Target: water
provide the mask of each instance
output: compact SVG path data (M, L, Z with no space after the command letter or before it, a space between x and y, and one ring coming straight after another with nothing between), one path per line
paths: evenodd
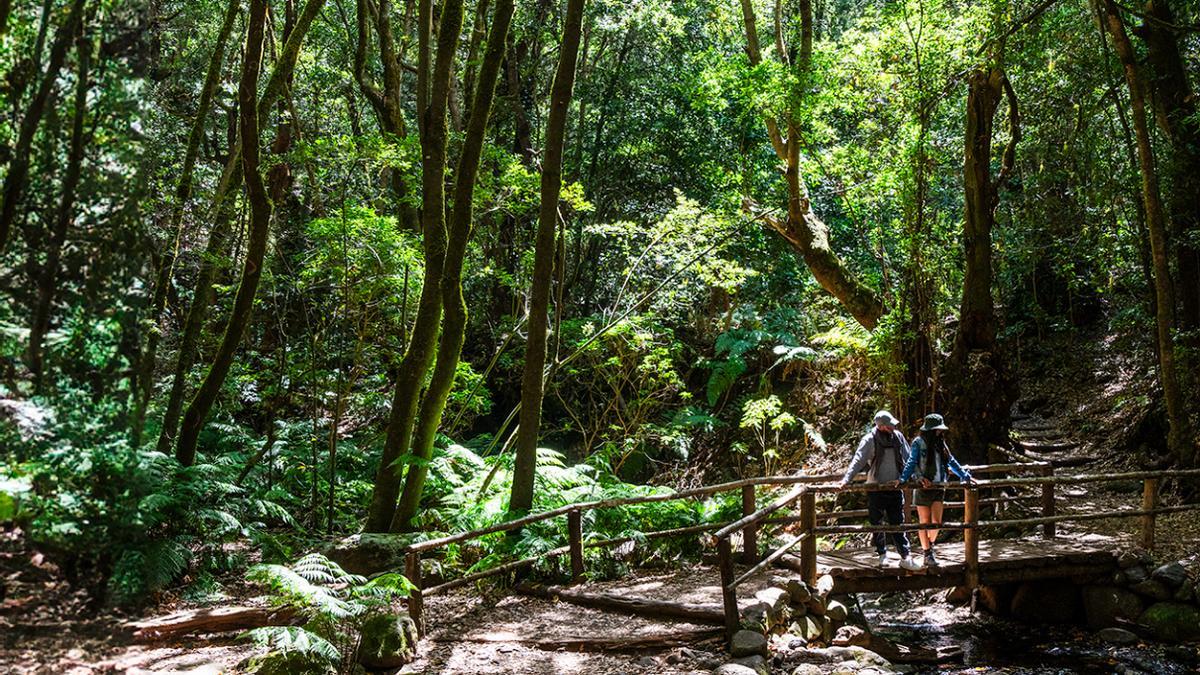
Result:
M884 594L859 594L859 601L864 615L873 631L896 642L930 648L955 646L964 650L961 660L938 666L926 665L916 666L912 672L946 675L986 673L1005 673L1015 675L1054 675L1078 673L1149 673L1155 675L1182 675L1200 672L1200 654L1196 648L1147 643L1118 647L1098 639L1093 632L1079 626L1035 626L992 616L981 610L972 615L967 607L952 607L942 600L943 592L913 592Z

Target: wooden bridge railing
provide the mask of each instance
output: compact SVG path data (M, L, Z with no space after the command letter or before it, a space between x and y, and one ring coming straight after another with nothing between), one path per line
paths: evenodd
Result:
M978 583L978 530L982 527L1043 525L1043 536L1053 538L1057 521L1134 516L1142 517L1141 544L1149 549L1153 544L1154 515L1200 507L1200 505L1159 508L1156 500L1158 479L1169 477L1200 476L1200 470L1143 472L1110 475L1056 476L1048 463L1027 463L968 466L974 476L1017 472L1037 474L1027 478L979 479L973 488L957 482L941 484L937 487L964 490L963 502L947 502L947 510L963 509L963 522L929 526L910 524L899 526L822 525L816 523L866 515L865 511L816 512L816 495L839 491L834 483L841 475L787 476L757 477L669 493L577 503L503 522L485 528L409 544L399 552L405 555L405 574L416 587L409 600L409 612L421 631L424 599L480 580L532 566L540 560L569 555L573 581L584 576L584 548L611 548L638 539L654 539L715 532L727 629L738 621L736 588L758 574L799 544L803 578L810 583L816 582L817 539L820 534L903 531L918 529L962 529L966 540L968 580ZM568 545L428 587L423 586L420 558L425 554L439 548L561 517L566 518ZM581 516L592 510L707 497L740 490L743 517L730 523L709 523L602 540L584 541ZM1146 479L1142 510L1068 516L1055 514L1055 485L1136 479ZM1011 497L979 499L979 488L1032 487L1041 488L1041 518L979 521L979 506L1015 501ZM758 553L758 537L763 526L778 526L799 523L801 532L760 559ZM755 487L795 487L763 508L757 508ZM737 533L742 536L741 560L751 568L735 578L732 537ZM866 491L891 488L858 482L845 487L845 491ZM798 502L799 516L772 516Z

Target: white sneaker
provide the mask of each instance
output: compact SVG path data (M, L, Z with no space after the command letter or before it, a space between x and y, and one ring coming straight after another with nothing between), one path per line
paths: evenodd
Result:
M887 552L879 554L879 567L886 567L888 558Z
M901 559L899 564L900 568L911 571L913 571L921 569L921 565L914 560L911 556Z

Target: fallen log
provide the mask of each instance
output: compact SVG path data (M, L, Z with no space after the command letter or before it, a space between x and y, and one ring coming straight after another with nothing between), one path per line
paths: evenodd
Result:
M913 647L898 643L894 643L882 637L871 635L869 644L866 648L880 655L894 663L912 663L933 664L959 660L963 655L963 648L955 646L946 646L935 648Z
M589 593L562 586L523 583L516 586L516 592L536 597L566 602L582 606L621 612L653 618L684 620L697 623L724 624L724 612L720 606L682 603L643 598L635 598L609 593Z
M551 638L532 638L508 632L487 633L483 635L451 636L440 636L433 639L437 642L454 643L460 642L518 644L548 651L605 652L640 651L650 649L664 649L691 645L708 640L721 638L724 629L718 627L662 633L654 633L642 635L604 637L570 636Z
M122 624L134 642L151 642L173 638L185 635L214 633L246 630L263 626L296 625L301 621L295 610L284 608L233 606L181 611L160 617Z

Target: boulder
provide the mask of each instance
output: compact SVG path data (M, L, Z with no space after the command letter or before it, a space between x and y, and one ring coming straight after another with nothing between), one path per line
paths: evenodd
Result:
M388 570L403 569L407 552L406 547L416 539L414 534L395 534L363 533L341 539L328 545L323 552L329 559L337 563L347 571L354 574L369 575Z
M1153 570L1151 574L1151 578L1164 584L1171 589L1177 589L1185 584L1188 580L1187 569L1179 562L1173 562L1161 566Z
M1140 597L1129 590L1112 586L1087 586L1082 589L1082 596L1085 615L1088 626L1095 630L1116 626L1120 619L1134 621L1143 612L1144 606Z
M809 642L820 639L822 631L822 623L819 621L820 617L812 616L804 616L794 622L794 630L803 638Z
M853 662L858 669L870 667L886 671L893 669L891 663L884 657L863 647L853 646L846 647L832 646L833 647L808 649L799 654L800 660L807 663L841 664L847 662Z
M771 613L777 615L782 613L787 608L791 598L789 591L785 588L769 587L755 593L755 599L760 602L767 605L770 609Z
M1193 605L1173 602L1160 602L1152 605L1139 617L1138 623L1147 626L1157 639L1166 642L1186 642L1200 640L1200 608Z
M733 634L730 645L730 652L733 656L738 657L757 655L767 656L767 639L763 634L755 631L744 630L740 630Z
M825 616L834 621L845 621L849 612L845 604L836 600L830 600L827 605Z
M806 609L808 614L823 616L826 611L826 598L822 595L813 595L805 604Z
M816 593L822 595L827 595L832 593L835 584L834 579L831 575L826 574L821 576L816 583Z
M1114 627L1110 627L1101 630L1097 633L1097 637L1107 642L1119 645L1127 645L1136 643L1138 639L1137 635L1125 629Z
M1188 584L1182 584L1175 592L1173 599L1177 602L1182 602L1184 603L1191 602L1195 596L1194 595L1193 587Z
M792 579L787 582L787 589L794 604L802 605L808 601L812 595L811 589L801 579Z
M1144 581L1149 578L1149 574L1144 566L1139 564L1125 570L1126 579L1129 584L1136 584Z
M1137 565L1141 562L1140 558L1132 551L1127 550L1120 553L1117 558L1117 563L1121 570L1125 570Z
M741 623L742 627L752 630L756 630L760 632L767 632L771 627L772 623L771 608L766 604L758 601L741 611Z
M956 605L964 605L970 602L972 594L971 588L967 586L956 586L945 593L944 600L947 604Z
M760 655L754 655L734 659L731 664L741 666L759 675L770 675L770 669L766 658Z
M377 614L366 619L362 627L360 644L358 650L358 663L371 670L395 669L411 661L414 655L418 638L416 625L406 612L395 614Z
M760 675L757 671L751 668L735 663L727 663L716 669L715 674L718 675Z
M1071 583L1059 581L1038 581L1022 583L1012 600L1011 610L1014 618L1031 623L1060 624L1074 622L1081 608L1080 591Z
M833 646L854 646L867 647L871 641L871 636L863 629L857 626L846 625L837 630L832 642Z
M1005 616L1009 612L1017 587L1010 584L990 585L979 587L977 597L978 606L990 613L997 616ZM968 591L968 601L970 596Z
M257 675L335 675L338 671L326 658L311 652L290 651L286 652L270 651L265 654L254 656L240 664L241 672Z
M820 667L815 664L810 664L806 663L798 666L792 671L791 675L822 675L823 672Z
M1173 594L1171 589L1164 583L1158 580L1150 578L1142 581L1131 586L1130 589L1138 594L1156 601L1163 601L1171 599Z

